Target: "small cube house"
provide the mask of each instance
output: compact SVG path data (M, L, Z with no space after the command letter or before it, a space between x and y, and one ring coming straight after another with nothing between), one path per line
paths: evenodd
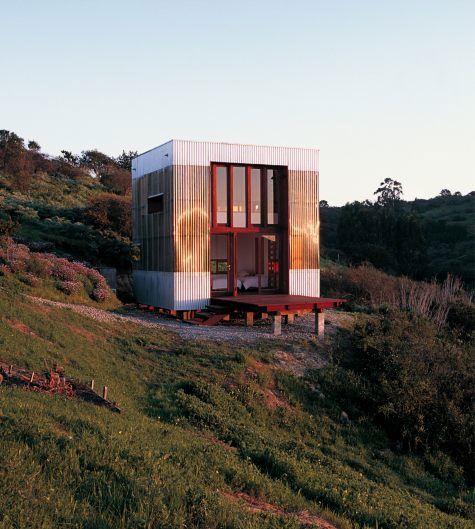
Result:
M320 294L318 181L319 175L319 149L275 147L176 140L171 141L135 157L132 163L133 195L133 241L141 250L133 273L136 296L139 303L172 311L193 311L206 307L214 297L218 298L258 294L266 297L285 294L317 298Z

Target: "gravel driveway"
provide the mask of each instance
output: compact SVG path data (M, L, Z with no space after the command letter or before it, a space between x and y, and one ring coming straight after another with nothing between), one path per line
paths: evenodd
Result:
M223 322L215 326L201 326L189 324L171 317L144 311L130 306L126 306L118 312L104 310L93 307L54 301L30 296L30 299L39 304L69 309L97 321L115 323L124 321L150 328L173 331L183 338L188 339L207 339L215 341L219 341L252 343L258 340L267 339L286 342L298 339L314 337L314 314L309 314L295 317L294 324L282 324L282 335L274 336L271 331L271 320L255 321L254 327L246 327L242 321L238 320L227 322ZM325 333L331 335L339 327L351 318L351 314L338 311L327 310L326 315Z

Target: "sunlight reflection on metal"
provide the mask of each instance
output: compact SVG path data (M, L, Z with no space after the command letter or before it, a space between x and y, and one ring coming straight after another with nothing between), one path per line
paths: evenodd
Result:
M175 271L180 272L198 272L209 271L208 229L209 217L208 212L198 207L193 207L179 214L176 221L174 242L175 256Z

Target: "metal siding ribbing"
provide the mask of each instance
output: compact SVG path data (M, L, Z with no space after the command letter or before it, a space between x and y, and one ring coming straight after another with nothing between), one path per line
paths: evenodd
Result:
M132 160L132 179L140 178L142 176L164 168L173 164L173 140L166 143L139 155Z
M135 269L172 272L173 267L173 190L172 167L170 166L147 174L133 180L133 233L134 241L140 244L140 261L135 265ZM163 192L163 213L148 214L148 197Z
M289 235L290 269L319 269L319 229L318 206L318 173L314 171L289 171Z
M132 163L133 187L133 239L142 245L142 260L136 264L134 275L137 287L137 297L139 301L177 310L188 310L200 308L206 305L210 298L209 243L210 213L210 162L239 163L288 167L289 173L289 293L295 294L318 295L319 287L318 149L290 148L173 140L135 158ZM148 196L164 192L164 212L148 215Z
M289 294L294 295L301 295L319 297L320 295L320 270L314 269L289 269Z
M208 166L174 166L174 201L173 205L174 225L173 234L174 238L175 272L209 272L209 256L210 170Z
M267 165L279 165L286 166L291 170L318 171L319 150L315 149L246 145L223 143L199 142L184 140L173 140L173 164L178 165L185 165L209 166L211 162L236 163L241 163Z
M174 286L175 310L186 310L202 308L209 302L210 294L210 251L209 247L210 205L210 166L174 165L174 239L175 271Z

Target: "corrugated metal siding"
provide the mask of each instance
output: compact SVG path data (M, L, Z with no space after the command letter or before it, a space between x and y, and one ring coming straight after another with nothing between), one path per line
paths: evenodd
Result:
M289 294L294 295L301 295L319 297L320 295L320 270L314 269L289 269Z
M174 165L197 166L209 166L211 162L260 164L265 165L278 165L287 166L289 170L318 171L319 151L315 149L245 145L224 143L202 142L183 140L173 140L173 161Z
M151 173L169 166L173 165L173 140L168 142L139 155L132 160L132 179L140 178L142 176Z
M135 265L135 269L172 272L174 267L173 252L173 168L170 166L147 174L133 180L132 184L133 198L133 240L136 244L140 244L140 259ZM148 197L163 192L163 212L148 214Z
M210 296L210 262L209 235L210 213L210 162L239 163L286 166L289 170L289 249L290 253L289 290L291 294L319 295L318 153L316 149L273 147L174 140L133 159L133 240L141 245L142 255L134 273L138 300L144 303L179 310L188 310L202 308L208 303ZM158 193L164 193L164 212L149 215L147 209L147 197Z
M174 282L175 273L171 272L165 272L138 270L133 270L134 288L137 301L140 303L173 310L175 309Z
M174 275L174 310L194 310L203 308L208 305L210 298L210 272L176 272Z
M319 269L319 222L318 199L318 171L289 171L288 191L289 195L289 257L290 269Z
M209 245L210 209L210 166L174 166L174 192L173 213L174 217L173 226L175 265L174 272L209 272L210 266Z

